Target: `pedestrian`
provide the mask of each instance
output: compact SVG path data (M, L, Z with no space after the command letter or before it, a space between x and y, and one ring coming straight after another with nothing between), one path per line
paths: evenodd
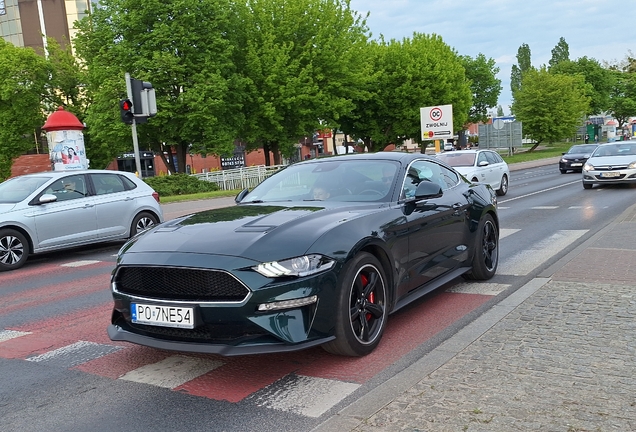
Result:
M585 136L585 144L588 144L589 142L589 134L586 133Z
M595 136L595 143L599 144L597 143L599 143L599 138L597 134Z

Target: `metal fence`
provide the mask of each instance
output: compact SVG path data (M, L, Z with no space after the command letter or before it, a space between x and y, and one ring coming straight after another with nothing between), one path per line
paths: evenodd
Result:
M266 178L287 165L280 165L270 166L260 165L256 166L246 167L237 169L213 171L199 174L192 174L201 180L213 182L217 184L221 190L241 190L245 188L253 188Z

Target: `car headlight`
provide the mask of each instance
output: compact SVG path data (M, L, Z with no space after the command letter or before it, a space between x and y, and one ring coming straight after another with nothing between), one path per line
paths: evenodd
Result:
M636 169L636 161L633 162L628 165L629 170L630 169Z
M583 169L587 171L591 171L594 170L594 166L589 163L586 163L583 168Z
M324 271L330 269L335 265L335 261L329 258L316 254L287 259L280 261L275 261L263 263L251 268L266 277L285 277L292 276L303 277Z
M567 159L563 158L561 160L562 163L567 163Z

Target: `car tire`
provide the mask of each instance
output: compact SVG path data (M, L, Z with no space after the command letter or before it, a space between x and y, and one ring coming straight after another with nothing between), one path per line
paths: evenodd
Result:
M507 194L509 184L507 175L504 174L501 179L500 188L496 190L496 194L499 196L503 196Z
M157 217L152 214L148 212L141 212L134 218L131 225L130 236L131 237L137 234L150 228L158 223Z
M383 268L377 258L363 251L347 263L343 271L337 299L335 333L336 339L324 344L323 348L329 353L347 356L364 356L373 351L379 343L386 325L388 314L388 302L387 281Z
M586 189L592 189L593 185L592 183L583 183L583 188Z
M566 174L567 170L563 169L560 169L560 173L562 174Z
M498 264L498 255L499 249L498 245L499 239L497 228L493 218L490 214L486 214L480 222L475 246L475 250L472 261L472 268L469 272L464 274L463 277L468 280L486 280L492 278L495 274Z
M25 263L30 252L29 244L25 236L18 231L9 228L0 230L0 271L13 270L22 267Z

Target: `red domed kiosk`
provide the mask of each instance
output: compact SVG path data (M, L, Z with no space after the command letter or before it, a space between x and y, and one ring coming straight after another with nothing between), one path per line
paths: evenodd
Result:
M42 128L46 133L52 169L55 171L67 171L87 169L89 164L86 154L83 133L84 126L75 115L59 107L58 110L51 114Z

